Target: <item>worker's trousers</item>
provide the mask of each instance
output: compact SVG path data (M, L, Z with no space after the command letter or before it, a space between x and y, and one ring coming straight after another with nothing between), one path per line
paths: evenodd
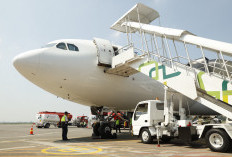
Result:
M120 132L121 134L120 125L116 125L116 134L118 129L119 130L119 134Z
M67 140L68 126L67 125L63 125L62 128L62 138L63 140Z

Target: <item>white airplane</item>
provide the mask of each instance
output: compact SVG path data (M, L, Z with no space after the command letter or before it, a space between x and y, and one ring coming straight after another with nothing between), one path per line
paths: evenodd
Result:
M159 90L163 87L142 74L136 74L131 77L124 77L112 75L104 73L105 66L98 66L98 54L96 46L92 40L66 39L51 42L43 48L26 52L15 57L13 63L16 69L26 78L33 83L47 91L59 97L81 104L89 106L105 106L114 108L118 110L128 110L133 109L138 101L149 99L153 99L156 97L163 97ZM114 56L114 51L109 54Z
M138 73L129 77L125 77L108 74L103 72L106 67L102 66L99 66L99 58L97 48L93 41L89 40L68 39L58 40L51 42L43 48L29 51L21 54L15 57L13 63L15 67L23 76L36 85L45 90L57 96L70 101L89 106L103 106L118 110L133 110L138 102L145 100L158 98L163 99L164 95L164 91L163 84L153 80L143 74ZM196 102L185 97L183 102L186 103L188 100L191 113L199 113L207 111L210 114L212 114L211 110ZM110 52L111 57L115 55L114 52Z
M53 41L49 43L44 47L39 49L33 50L20 54L14 58L13 63L18 72L31 82L43 89L57 96L70 101L92 107L101 106L108 107L116 111L119 110L133 110L138 102L146 100L158 98L163 100L164 96L164 85L152 79L141 73L134 74L129 77L124 77L105 73L105 69L109 68L113 56L117 55L117 50L121 48L120 46L113 45L107 40L95 38L94 40L66 39ZM215 112L201 104L184 96L183 97L183 103L187 108L186 104L188 104L188 109L191 110L191 114L215 114ZM174 97L174 101L178 103L178 97ZM97 47L96 44L101 47L101 48Z

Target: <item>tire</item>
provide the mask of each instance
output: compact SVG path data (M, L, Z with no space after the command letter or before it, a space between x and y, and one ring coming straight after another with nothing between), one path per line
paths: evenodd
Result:
M48 124L47 122L44 127L45 128L49 128L50 126L49 122Z
M42 126L37 126L37 128L42 128Z
M112 130L109 124L107 123L103 123L98 129L99 132L102 139L109 138L113 137L112 136L111 131Z
M163 141L161 142L168 143L169 143L172 138L168 136L164 136L166 135L162 136L161 140Z
M150 133L149 129L145 128L141 131L141 139L142 143L148 144L152 143L153 139Z
M98 130L100 126L100 123L95 123L93 126L93 133L97 136L101 135L100 134Z
M231 142L231 139L225 131L220 129L211 129L206 133L205 140L206 138L206 142L208 146L212 151L219 152L227 152L229 150Z
M113 139L117 139L117 134L115 133L113 133L112 137Z

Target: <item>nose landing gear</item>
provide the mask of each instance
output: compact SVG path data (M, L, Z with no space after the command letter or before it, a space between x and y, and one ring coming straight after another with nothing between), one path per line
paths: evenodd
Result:
M113 118L110 118L110 116L105 115L103 111L103 107L98 107L92 106L91 109L92 114L97 116L98 120L98 122L95 122L93 125L93 131L92 138L110 139L114 139L118 137L117 136L116 133L112 134L112 130L114 126L114 122L110 121Z

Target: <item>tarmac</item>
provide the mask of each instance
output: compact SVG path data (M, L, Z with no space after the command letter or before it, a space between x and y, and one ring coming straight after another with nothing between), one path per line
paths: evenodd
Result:
M84 128L78 128L73 126L69 127L68 134L69 141L61 141L61 135L62 129L51 126L49 129L39 129L35 127L33 128L34 135L29 135L31 124L0 124L0 156L14 157L29 156L54 156L58 157L65 156L79 156L102 157L125 157L129 156L138 157L144 156L148 157L153 156L163 157L196 156L206 157L213 156L219 157L220 156L232 156L232 152L228 153L224 153L212 152L205 144L203 140L190 143L191 144L183 144L180 140L176 139L172 140L167 144L161 143L160 147L157 147L157 142L155 141L151 144L143 144L137 137L131 136L128 130L124 130L119 134L117 139L91 139L92 129Z

